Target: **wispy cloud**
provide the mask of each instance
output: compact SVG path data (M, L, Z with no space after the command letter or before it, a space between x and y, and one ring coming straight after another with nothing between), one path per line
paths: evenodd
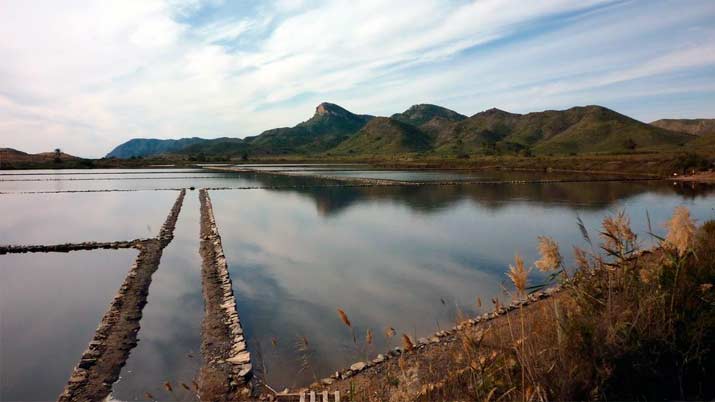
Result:
M317 102L329 99L361 113L388 114L418 102L440 103L468 114L493 106L520 111L594 103L615 106L644 120L668 114L662 98L679 92L680 104L672 108L689 116L713 117L715 93L707 84L715 79L715 4L707 0L690 0L685 8L681 2L662 0L639 2L612 0L522 2L518 0L414 0L410 1L284 0L239 3L216 0L66 1L1 2L0 8L0 144L38 152L58 146L77 154L100 156L119 143L133 137L246 136L280 125L292 125L308 116ZM697 87L697 101L689 91Z

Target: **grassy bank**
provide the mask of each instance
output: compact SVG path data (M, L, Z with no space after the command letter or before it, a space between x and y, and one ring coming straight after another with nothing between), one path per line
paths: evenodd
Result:
M327 388L340 391L354 401L601 400L682 399L708 400L715 397L715 384L711 381L715 365L715 220L696 227L686 208L677 208L667 225L668 233L665 238L654 237L657 247L642 249L643 241L631 231L628 218L622 213L605 219L598 235L592 235L581 225L582 233L592 246L589 250L574 249L576 267L565 268L559 246L549 238L539 238L540 259L531 267L517 256L508 273L513 289L508 295L517 300L544 285L559 282L563 290L555 296L518 308L498 318L473 326L460 325L456 335L422 347L407 335L403 335L403 353L383 363L374 365L349 378L337 380ZM549 279L546 283L530 284L531 270L542 270ZM326 386L314 384L314 388L321 389Z
M512 169L574 171L594 173L615 173L627 175L648 175L660 177L672 177L674 172L680 175L700 171L706 171L715 168L715 151L693 153L675 152L616 154L593 154L531 157L519 156L484 156L468 158L440 157L411 154L388 156L364 157L335 157L298 155L253 157L249 159L215 157L198 160L175 155L150 158L118 159L114 158L64 160L60 162L51 161L21 162L3 161L2 169L84 169L107 168L146 168L166 166L183 167L191 167L203 163L230 163L235 164L258 163L364 163L383 168L414 169Z

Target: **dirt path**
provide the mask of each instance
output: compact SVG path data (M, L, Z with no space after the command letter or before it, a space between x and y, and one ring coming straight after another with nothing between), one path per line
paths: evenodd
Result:
M201 209L201 236L200 253L202 257L202 280L205 312L202 324L202 343L201 347L203 362L198 378L200 400L209 401L231 401L247 399L251 396L252 388L250 381L252 373L250 355L246 348L246 344L236 308L236 302L220 237L214 216L211 201L206 190L202 189L199 194Z
M163 249L171 242L175 225L179 215L186 191L182 189L157 238L143 241L136 246L140 251L124 282L101 321L93 339L74 370L63 392L57 399L62 402L79 401L100 401L110 395L112 384L117 380L130 352L137 345L137 335L140 328L139 322L142 316L142 311L146 302L152 275L158 268Z

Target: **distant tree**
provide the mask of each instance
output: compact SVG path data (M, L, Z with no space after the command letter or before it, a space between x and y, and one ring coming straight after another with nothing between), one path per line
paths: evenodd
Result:
M691 173L695 171L702 171L707 170L713 167L713 162L706 158L698 154L694 153L688 153L678 156L675 160L673 166L677 171L683 174Z
M637 147L637 145L633 139L629 138L627 138L624 142L623 144L626 149L631 150L635 150Z
M54 162L57 163L61 162L61 155L62 153L60 148L55 148L54 151Z
M247 161L249 158L249 156L247 152L244 152L241 156L241 160L243 161Z

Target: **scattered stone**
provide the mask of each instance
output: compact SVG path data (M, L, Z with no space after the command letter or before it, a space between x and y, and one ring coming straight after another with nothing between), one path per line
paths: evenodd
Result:
M250 373L252 369L252 365L250 364L245 364L238 374L239 377L245 377Z
M350 367L351 370L357 372L361 371L368 365L364 362L357 362L353 364Z

